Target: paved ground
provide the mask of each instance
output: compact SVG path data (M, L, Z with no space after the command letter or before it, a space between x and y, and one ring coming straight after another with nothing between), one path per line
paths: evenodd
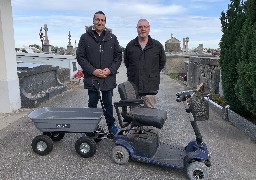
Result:
M30 145L33 138L41 133L28 118L26 114L32 109L25 109L9 115L3 114L0 115L0 123L1 127L0 134L0 180L54 180L67 179L71 180L94 179L104 180L108 179L127 180L146 180L171 179L176 180L187 179L185 171L160 167L136 162L131 162L121 166L114 163L111 158L111 150L114 145L112 140L107 139L98 143L96 154L91 158L83 159L75 151L74 144L81 134L66 134L63 140L54 144L53 152L46 156L39 156L33 152ZM228 122L221 119L214 112L210 112L210 120L199 124L205 142L210 150L212 159L212 165L210 169L210 179L223 180L252 180L256 179L256 144L251 141L243 132L233 126ZM159 130L161 141L184 146L195 137L189 122L188 115L185 113L183 104L175 102L175 93L184 89L184 86L171 79L167 76L162 74L161 79L161 89L157 97L158 102L157 106L162 109L168 111L168 119L163 128ZM86 90L81 86L71 90L67 91L45 103L41 106L62 107L87 107L87 99ZM125 75L125 68L122 66L118 75L118 82L122 82L126 80ZM115 89L114 100L120 100ZM100 123L104 126L104 121Z

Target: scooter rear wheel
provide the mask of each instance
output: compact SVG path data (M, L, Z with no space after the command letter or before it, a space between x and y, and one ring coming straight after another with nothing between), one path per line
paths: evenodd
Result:
M195 161L195 162L190 163L187 168L187 174L190 180L197 180L199 179L204 180L208 180L209 176L208 167L202 162Z
M113 159L115 163L122 165L122 164L126 164L129 160L129 156L130 156L128 151L125 147L121 146L115 146L112 150L112 159Z

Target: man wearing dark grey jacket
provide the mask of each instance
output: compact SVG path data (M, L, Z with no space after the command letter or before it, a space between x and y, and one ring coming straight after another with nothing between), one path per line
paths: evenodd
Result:
M122 58L122 51L116 36L109 31L105 26L106 22L106 15L101 11L99 11L94 14L93 21L93 26L89 27L86 32L80 38L79 45L78 43L77 58L78 63L83 70L84 76L84 85L85 89L88 89L88 94L89 98L88 103L88 107L92 108L96 108L99 100L98 92L94 89L93 82L97 81L102 94L102 98L104 106L106 110L105 116L107 125L108 125L109 132L115 134L118 130L115 124L115 120L113 117L113 105L112 100L113 94L113 90L116 86L116 77L117 71L121 64Z
M164 49L162 45L158 40L152 39L149 34L150 28L149 22L145 19L139 19L137 26L137 30L138 36L127 44L124 55L124 62L127 69L127 73L128 81L133 82L136 86L138 90L139 95L144 99L144 106L154 108L156 103L155 96L159 90L160 78L160 71L164 68L166 61L166 57Z

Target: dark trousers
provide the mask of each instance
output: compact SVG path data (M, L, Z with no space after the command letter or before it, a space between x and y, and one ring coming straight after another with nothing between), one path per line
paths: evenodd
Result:
M113 90L108 90L110 91L101 91L101 94L104 107L106 111L104 113L106 120L107 125L110 126L115 122L115 120L113 116L113 106L112 104ZM88 97L89 95L88 106L90 108L97 108L97 105L100 99L100 97L97 91L88 90Z

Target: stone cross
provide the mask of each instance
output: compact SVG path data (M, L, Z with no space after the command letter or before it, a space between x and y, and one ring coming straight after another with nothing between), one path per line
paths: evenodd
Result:
M69 30L68 41L69 39L68 45L71 45L71 37L70 32Z

